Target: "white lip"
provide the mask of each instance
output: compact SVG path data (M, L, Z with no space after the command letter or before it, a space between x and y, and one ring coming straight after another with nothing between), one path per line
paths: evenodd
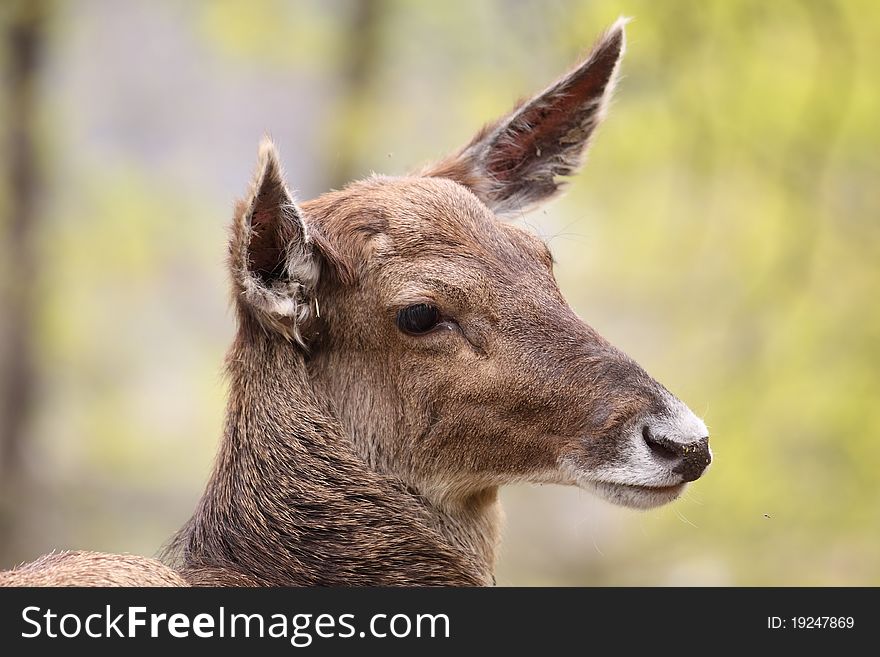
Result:
M668 503L678 498L686 487L688 483L682 482L676 484L655 486L606 481L590 481L589 485L598 495L611 502L626 507L641 509L647 509L657 507Z

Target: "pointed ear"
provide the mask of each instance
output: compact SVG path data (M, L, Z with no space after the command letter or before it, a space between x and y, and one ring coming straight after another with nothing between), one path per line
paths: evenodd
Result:
M575 173L582 163L589 140L603 116L616 81L617 72L625 47L624 27L628 20L621 18L599 39L587 58L573 71L559 79L543 92L521 104L508 115L481 130L468 145L456 154L423 171L422 175L450 178L468 187L495 212L501 214L521 211L556 194L562 183L557 178Z
M304 218L285 183L277 151L270 140L264 139L260 147L257 171L248 197L238 205L230 243L230 267L234 285L241 301L255 312L259 318L288 337L302 343L300 328L310 315L312 299L319 275L320 265L312 245Z

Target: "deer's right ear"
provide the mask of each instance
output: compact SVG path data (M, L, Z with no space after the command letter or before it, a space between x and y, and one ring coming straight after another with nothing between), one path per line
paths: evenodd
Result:
M290 338L302 343L300 328L309 317L312 299L320 271L320 265L309 236L308 227L285 182L277 151L269 139L261 143L257 171L248 197L237 206L230 244L230 267L236 291L243 302L257 313L259 317Z
M563 184L561 178L575 173L582 163L592 135L603 117L615 84L620 61L625 48L625 27L627 20L622 18L617 21L598 41L584 61L569 73L560 78L544 91L517 106L512 112L482 130L459 152L423 171L423 175L452 179L467 187L499 215L511 214L526 209L555 195Z

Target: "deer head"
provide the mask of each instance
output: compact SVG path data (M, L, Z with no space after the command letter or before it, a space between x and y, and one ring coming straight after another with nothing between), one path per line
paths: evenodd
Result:
M462 150L409 177L372 177L299 204L286 186L275 148L265 141L251 193L238 210L230 248L232 276L239 312L268 335L303 353L310 383L342 425L358 451L373 469L399 478L430 505L453 510L474 500L491 499L498 485L520 481L577 485L626 506L648 508L671 501L704 472L711 459L706 426L678 399L576 315L561 294L553 275L553 258L543 240L503 220L550 198L560 190L560 177L575 173L607 106L625 44L624 21L619 21L603 36L583 63L504 117L479 131Z

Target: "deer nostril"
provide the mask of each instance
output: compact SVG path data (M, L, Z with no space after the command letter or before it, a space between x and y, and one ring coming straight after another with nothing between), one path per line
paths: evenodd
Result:
M693 481L699 478L711 462L711 452L708 445L708 436L683 446L683 457L681 463L675 467L673 471L681 475L685 482Z
M693 481L700 477L711 462L711 452L708 445L708 436L685 444L662 436L655 436L648 425L643 425L642 430L642 437L654 456L668 463L674 473L681 475L685 482Z
M646 444L654 455L667 460L678 459L681 455L681 449L673 442L667 439L654 436L648 425L644 425L642 429L642 435Z

